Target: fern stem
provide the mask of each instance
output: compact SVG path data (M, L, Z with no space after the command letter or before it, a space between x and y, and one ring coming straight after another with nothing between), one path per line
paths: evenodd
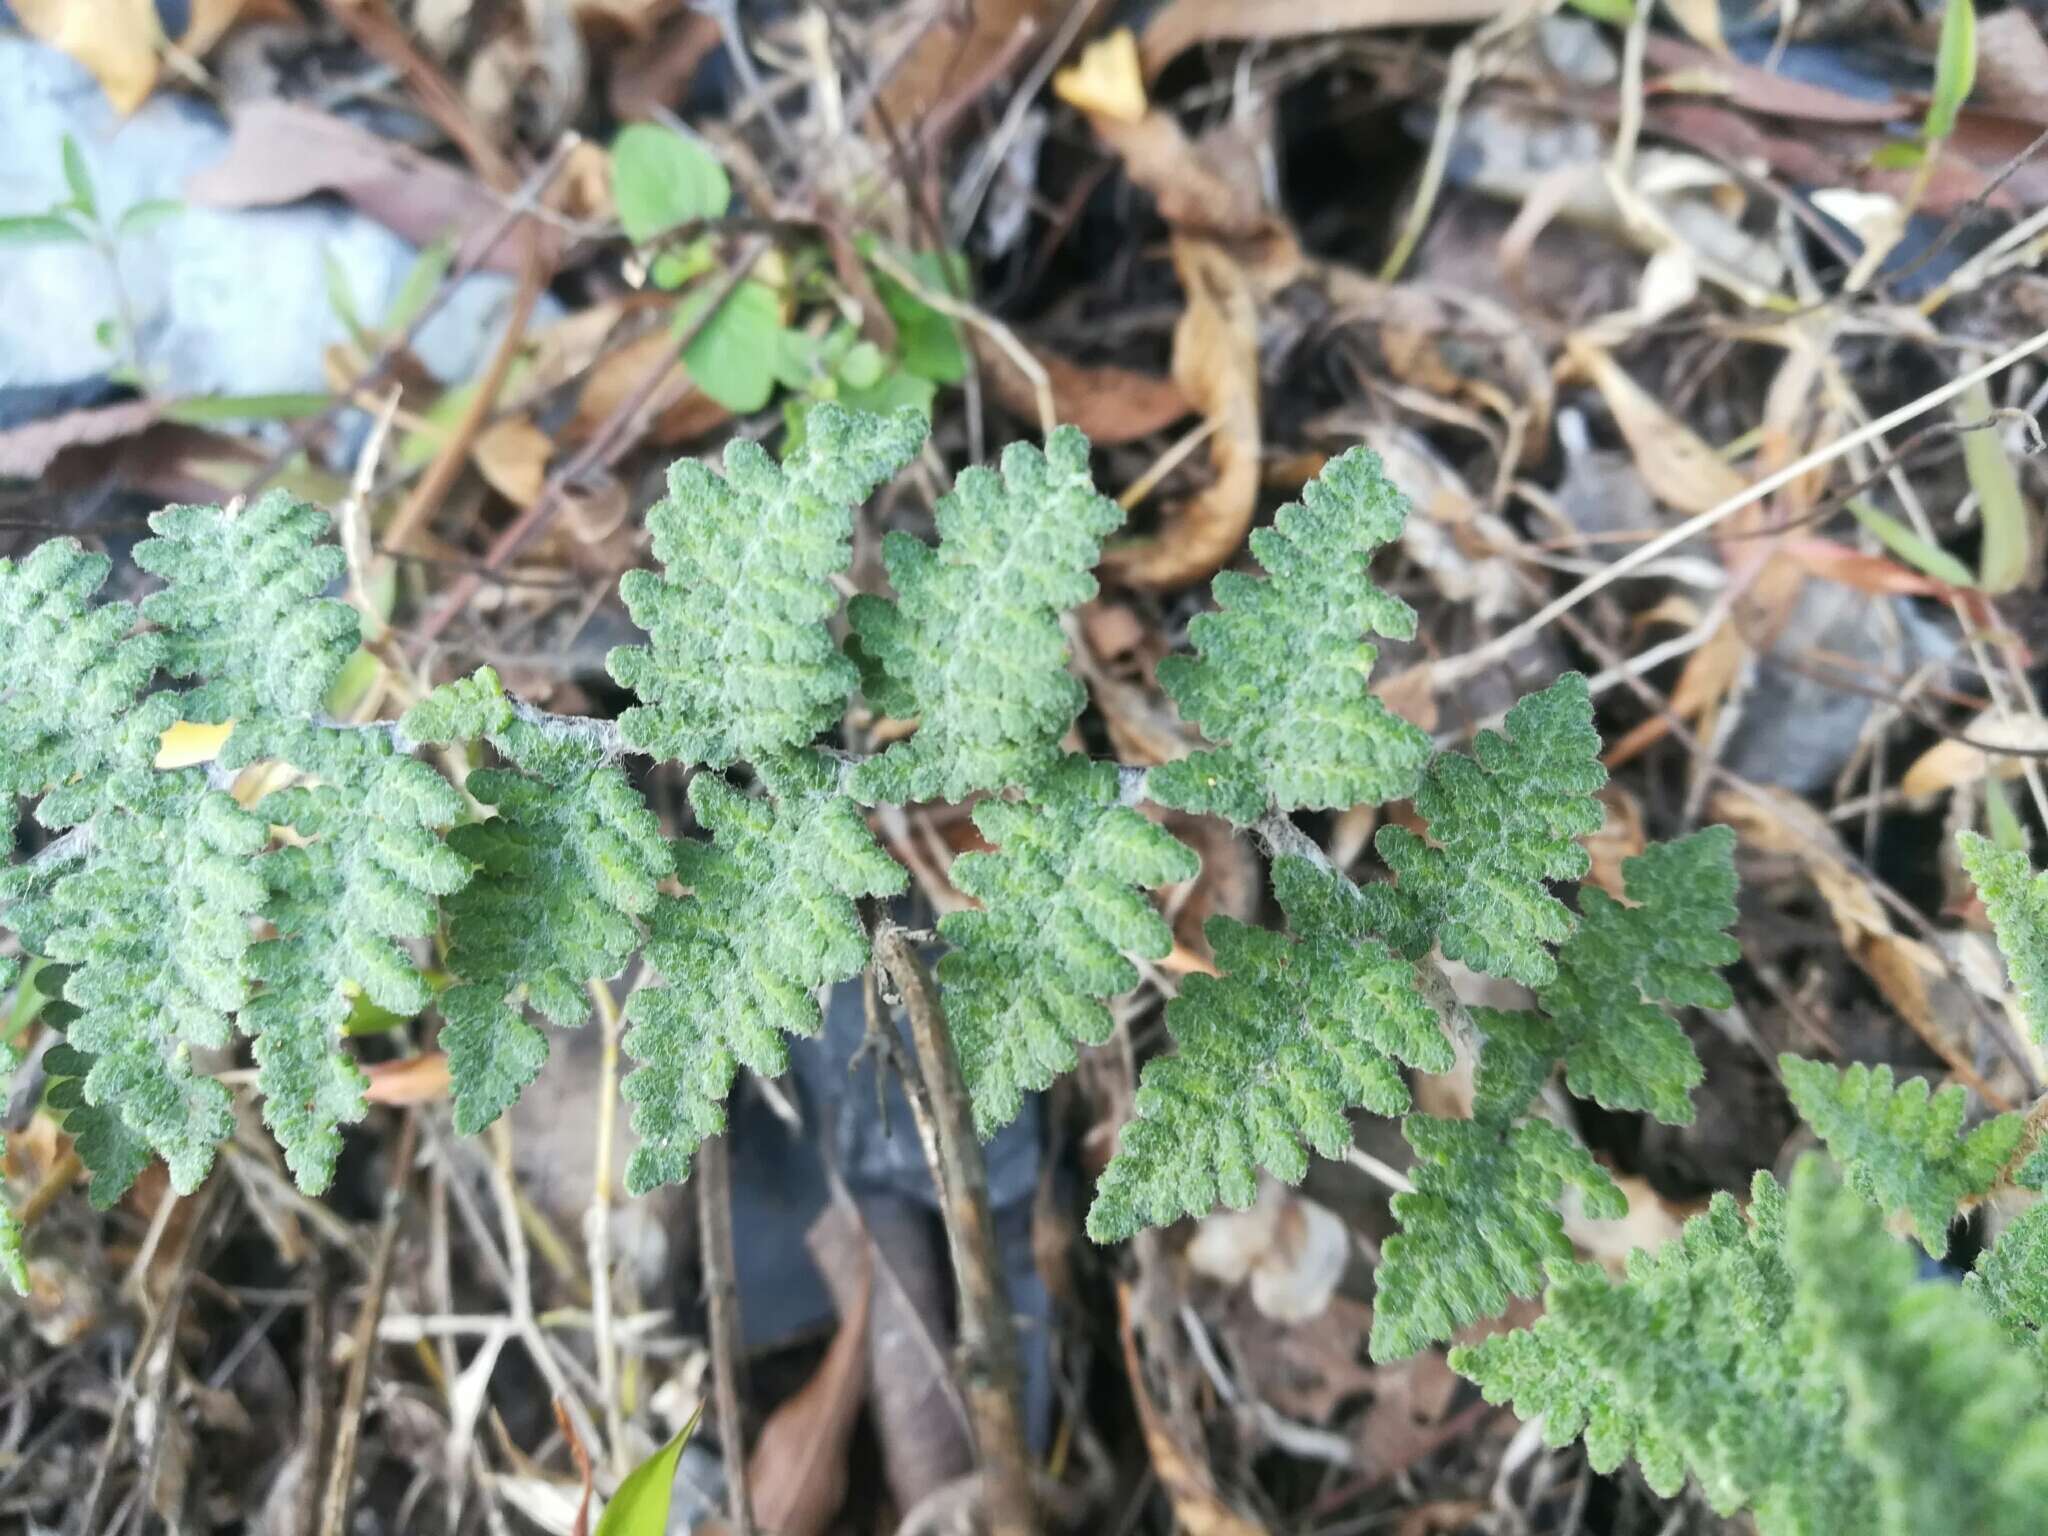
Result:
M607 982L593 978L588 989L598 1013L603 1034L592 1199L585 1218L585 1237L590 1275L593 1319L593 1338L605 1426L607 1455L616 1473L627 1471L612 1296L612 1206L615 1196L613 1165L621 1033L621 1013Z
M961 1369L984 1476L984 1523L991 1536L1035 1536L1037 1520L1020 1409L1020 1375L1013 1313L999 1261L985 1165L962 1072L936 988L904 930L884 920L874 938L875 957L905 1003L936 1136L938 1164L933 1170L952 1253L959 1299Z
M740 1320L731 1207L731 1177L727 1134L721 1133L705 1140L699 1148L696 1171L697 1199L719 1434L728 1491L728 1508L733 1536L755 1536L747 1474L738 1384Z

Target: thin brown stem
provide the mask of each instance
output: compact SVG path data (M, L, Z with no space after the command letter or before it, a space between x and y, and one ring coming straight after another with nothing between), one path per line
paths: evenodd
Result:
M936 988L905 931L884 920L875 934L875 956L906 1006L932 1121L937 1157L934 1173L953 1256L959 1295L961 1368L984 1476L984 1524L991 1536L1033 1536L1038 1525L1020 1409L1020 1375L1014 1319L999 1261L986 1169L962 1073Z
M739 1383L740 1321L731 1208L731 1176L727 1136L722 1133L703 1142L698 1153L696 1187L716 1403L727 1484L732 1536L756 1536L746 1476L745 1446L741 1423Z
M325 1536L339 1536L349 1528L349 1516L369 1375L377 1357L376 1336L392 1274L393 1261L417 1148L418 1112L409 1110L403 1117L361 1307L353 1328L351 1357L337 1424L336 1441L322 1500L318 1530Z

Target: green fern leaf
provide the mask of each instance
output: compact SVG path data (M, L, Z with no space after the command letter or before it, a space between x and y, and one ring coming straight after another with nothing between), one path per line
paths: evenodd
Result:
M233 1123L227 1089L193 1071L189 1049L225 1046L232 1039L230 1017L247 998L250 921L261 909L267 892L251 860L268 838L265 826L226 795L206 789L203 775L188 771L157 775L143 804L108 811L93 820L91 853L81 866L60 876L49 890L42 953L72 967L63 996L81 1011L66 1029L72 1044L94 1059L83 1089L88 1103L118 1109L126 1126L164 1157L179 1193L196 1190Z
M821 1020L815 990L859 973L870 953L854 899L895 894L905 887L905 873L875 842L856 803L837 792L835 768L811 753L758 765L770 797L749 799L712 774L701 774L690 785L691 804L713 840L678 843L676 868L689 896L657 905L647 955L666 984L639 988L629 1003L626 1049L643 1064L623 1085L641 1141L627 1169L626 1186L635 1194L685 1177L696 1145L724 1127L722 1103L740 1064L768 1077L781 1073L788 1059L784 1036L814 1034Z
M88 606L107 578L111 563L67 538L44 542L19 565L0 558L0 794L30 797L98 773L118 756L127 768L145 767L156 743L132 724L138 697L164 662L165 644L160 635L134 635L135 610L125 602ZM166 726L175 715L162 705L153 713ZM54 825L86 819L88 810Z
M1626 1281L1616 1285L1595 1265L1554 1266L1544 1317L1532 1326L1451 1351L1452 1367L1475 1380L1490 1403L1512 1402L1524 1418L1542 1418L1546 1441L1558 1446L1584 1434L1592 1467L1605 1474L1635 1456L1654 1490L1673 1496L1691 1472L1714 1508L1724 1514L1750 1504L1763 1536L1833 1536L1872 1528L1872 1489L1867 1475L1846 1456L1840 1435L1844 1401L1838 1386L1805 1371L1806 1335L1794 1311L1794 1281L1783 1255L1786 1196L1769 1174L1757 1175L1747 1220L1725 1193L1656 1254L1632 1254Z
M449 934L448 967L459 980L440 999L458 1132L474 1134L497 1118L538 1074L546 1060L546 1040L523 1015L528 1005L562 1028L583 1025L591 1007L588 983L616 977L642 942L640 921L655 909L658 883L674 866L657 818L602 749L571 729L517 717L490 668L423 699L400 723L404 734L428 742L480 732L508 765L473 771L465 787L495 814L449 832L448 849L476 872L444 902Z
M1410 1099L1397 1062L1436 1072L1449 1070L1454 1054L1409 965L1374 939L1360 894L1341 876L1297 857L1282 857L1273 866L1273 885L1292 932L1282 934L1213 917L1206 930L1222 976L1189 976L1165 1014L1179 1052L1147 1063L1136 1098L1137 1118L1127 1123L1087 1219L1096 1242L1115 1242L1142 1227L1209 1211L1218 1200L1240 1209L1254 1202L1260 1165L1290 1183L1307 1172L1303 1142L1330 1157L1352 1144L1346 1109L1359 1104L1386 1116L1404 1112Z
M2035 1536L2048 1506L2048 1414L2041 1409L2048 1386L2031 1353L2015 1353L1999 1324L1957 1286L1921 1282L1915 1255L1885 1234L1874 1210L1839 1185L1820 1159L1809 1158L1794 1174L1786 1225L1786 1252L1797 1276L1798 1309L1810 1319L1815 1364L1843 1383L1847 1398L1844 1441L1874 1480L1879 1517L1872 1527L1887 1536L1916 1536L1935 1531L1969 1532L1973 1536Z
M2015 1112L1997 1116L1962 1135L1968 1095L1959 1084L1932 1093L1925 1078L1911 1078L1895 1086L1890 1067L1855 1064L1842 1071L1786 1053L1778 1059L1791 1101L1846 1171L1851 1186L1883 1212L1907 1211L1916 1237L1932 1258L1947 1253L1949 1228L1961 1204L1990 1190L2024 1134L2024 1119Z
M1964 1286L2043 1369L2048 1371L2048 1203L2037 1203L2019 1216L1999 1236L1995 1244L1981 1253Z
M1976 884L2007 962L2024 1017L2036 1041L2048 1045L2048 873L2033 873L2024 853L2002 849L1972 832L1962 832L1957 839L1962 862Z
M1147 791L1160 803L1249 825L1269 809L1335 808L1405 797L1412 792L1430 750L1427 736L1372 697L1368 679L1378 650L1364 638L1368 633L1406 640L1414 635L1415 615L1405 603L1373 586L1367 576L1374 552L1399 534L1409 508L1373 453L1361 447L1332 460L1296 504L1281 509L1272 528L1254 531L1249 542L1266 577L1224 571L1212 583L1219 611L1195 618L1188 631L1197 655L1168 657L1158 668L1159 683L1215 747L1150 770Z
M1387 935L1406 955L1419 956L1435 941L1448 959L1537 988L1549 984L1557 969L1547 946L1563 942L1573 929L1570 915L1543 882L1581 879L1591 865L1578 839L1598 831L1604 814L1596 796L1606 779L1586 680L1568 673L1548 689L1520 700L1506 715L1506 735L1484 730L1475 741L1476 759L1445 753L1432 762L1415 797L1416 808L1429 823L1430 841L1391 823L1378 831L1375 846L1399 883L1369 888Z
M461 818L462 799L427 765L397 754L385 732L266 726L260 721L235 731L227 758L232 766L240 753L283 759L315 780L270 793L256 807L265 822L291 828L295 838L255 861L268 894L265 911L278 936L248 950L250 972L263 986L239 1013L240 1028L253 1038L265 1115L301 1188L315 1194L328 1187L340 1148L339 1126L363 1117L365 1079L342 1045L342 1032L357 993L401 1017L417 1014L430 999L427 984L399 941L433 934L439 923L438 899L463 887L470 865L442 842L436 830Z
M292 718L314 716L360 640L360 620L348 604L319 595L347 569L340 546L317 542L330 526L325 512L274 489L246 507L176 506L161 509L148 520L157 537L139 542L132 557L140 568L165 578L166 588L142 600L142 616L163 628L166 668L173 676L202 680L179 700L184 718L215 723L261 715Z
M837 721L858 678L824 627L839 605L831 579L849 560L853 510L916 455L928 426L914 409L884 417L824 403L808 414L805 441L780 468L754 443L740 438L727 447L724 478L696 460L680 460L669 472L669 495L649 512L648 523L664 575L638 569L623 576L619 590L634 620L650 633L651 645L615 648L606 662L613 678L644 701L619 719L626 742L659 757L722 768L737 760L758 760L803 746Z
M1370 1345L1375 1360L1402 1358L1474 1321L1499 1314L1513 1296L1533 1296L1543 1288L1545 1264L1570 1261L1573 1250L1554 1205L1568 1184L1580 1189L1590 1216L1615 1220L1627 1214L1627 1200L1586 1149L1561 1128L1541 1119L1514 1126L1414 1114L1404 1122L1404 1134L1417 1154L1412 1193L1397 1194L1390 1204L1403 1229L1384 1244Z
M1197 856L1163 828L1119 802L1115 767L1071 757L1046 775L1038 791L1022 804L984 799L973 812L976 825L1000 852L963 854L952 866L953 882L984 907L945 915L938 930L953 948L939 963L946 1014L984 1136L1016 1117L1024 1092L1047 1087L1056 1075L1075 1066L1074 1040L1099 1045L1114 1025L1103 1000L1132 989L1140 979L1126 952L1157 960L1171 950L1172 932L1138 888L1191 880L1200 870Z
M1727 827L1712 827L1673 842L1655 845L1623 863L1627 907L1595 887L1582 887L1580 923L1560 952L1556 977L1539 991L1539 1003L1559 1024L1567 1084L1573 1093L1610 1109L1647 1112L1668 1124L1689 1124L1694 1114L1690 1094L1705 1076L1695 1050L1680 1026L1659 1005L1727 1008L1734 1000L1718 969L1740 958L1739 944L1723 931L1735 921L1734 833Z
M15 1214L0 1199L0 1271L16 1294L25 1298L30 1294L30 1280L24 1245L25 1232Z
M1000 476L981 467L964 470L935 513L941 543L934 548L898 531L886 536L882 555L898 599L859 595L847 607L864 662L863 684L871 703L893 716L918 718L918 731L861 765L852 778L852 792L867 802L964 798L970 791L1028 785L1057 762L1061 738L1085 701L1084 689L1068 671L1060 614L1095 595L1094 567L1103 537L1122 523L1122 511L1093 488L1085 436L1066 426L1054 432L1043 450L1015 443L1002 456Z
M46 1051L41 1062L49 1080L44 1101L73 1141L73 1149L90 1175L87 1192L91 1205L100 1210L111 1209L151 1162L151 1145L129 1127L117 1109L92 1103L86 1096L86 1083L96 1064L92 1057L60 1041Z

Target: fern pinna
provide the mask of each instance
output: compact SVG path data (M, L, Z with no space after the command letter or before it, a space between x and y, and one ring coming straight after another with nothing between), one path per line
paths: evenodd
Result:
M987 849L956 860L953 883L974 904L941 920L940 996L980 1130L992 1132L1114 1027L1111 1007L1173 943L1153 893L1196 877L1199 861L1145 806L1223 817L1269 853L1277 925L1210 920L1215 974L1188 974L1164 1012L1172 1049L1148 1062L1087 1220L1099 1241L1256 1197L1261 1174L1299 1180L1311 1153L1342 1154L1358 1111L1399 1118L1415 1162L1379 1267L1372 1352L1402 1356L1543 1293L1545 1320L1453 1356L1491 1395L1542 1415L1552 1436L1586 1435L1599 1465L1633 1454L1660 1487L1692 1474L1717 1505L1751 1504L1766 1532L1927 1529L1918 1455L1950 1458L1949 1492L1985 1531L2007 1530L2040 1478L2034 1439L1994 1443L1930 1349L1927 1318L1950 1330L2001 1412L2040 1401L2043 1224L2024 1217L1963 1290L1931 1294L1876 1225L1895 1212L1938 1254L1957 1208L2011 1182L2025 1126L2006 1116L1963 1135L1961 1095L1786 1059L1792 1097L1848 1173L1759 1182L1746 1219L1726 1197L1619 1285L1576 1262L1557 1202L1571 1188L1592 1216L1622 1215L1622 1192L1569 1127L1569 1099L1684 1124L1703 1073L1680 1013L1727 1006L1736 888L1731 833L1709 827L1626 860L1619 895L1582 882L1604 781L1588 683L1574 674L1521 701L1463 751L1442 751L1373 695L1374 637L1411 637L1415 615L1369 577L1408 509L1370 452L1343 453L1261 532L1158 678L1201 744L1153 766L1090 762L1074 730L1088 696L1068 666L1063 617L1095 594L1094 566L1122 514L1093 487L1087 442L1069 428L964 474L936 508L936 543L892 532L882 548L892 592L839 600L857 508L920 450L924 422L821 405L786 463L741 440L718 470L684 462L649 519L659 569L629 573L621 592L647 643L615 650L608 668L639 700L615 722L553 717L512 696L488 668L429 692L395 723L331 718L328 704L362 639L324 514L275 491L246 506L166 508L134 562L162 584L138 602L103 596L111 562L62 539L0 566L0 785L31 806L42 836L0 879L0 914L48 993L47 1096L107 1203L155 1156L189 1192L234 1126L224 1053L249 1036L265 1115L302 1187L323 1189L365 1093L346 1035L359 1008L437 1023L462 1132L502 1115L541 1069L550 1025L582 1025L597 987L644 963L628 1007L634 1190L685 1178L740 1069L781 1072L788 1039L819 1027L819 992L873 963L868 918L909 882L870 827L876 804L968 796ZM1974 842L1964 847L2038 1029L2048 902L2023 858ZM1378 832L1379 867L1354 880L1291 818L1390 801L1413 807ZM672 836L641 797L642 761L687 767L695 830ZM1468 1114L1412 1113L1411 1074L1449 1072L1462 1054L1476 1063ZM1526 989L1521 1009L1461 1005L1444 961ZM172 767L159 749L179 721L226 730L208 764ZM854 694L901 727L864 759L841 735ZM22 1229L0 1197L0 1269L25 1280ZM1924 1416L1926 1444L1902 1449L1871 1428L1884 1413Z

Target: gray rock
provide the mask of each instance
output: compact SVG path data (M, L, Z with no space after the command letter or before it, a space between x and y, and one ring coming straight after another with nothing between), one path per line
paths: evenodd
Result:
M269 209L223 210L192 207L121 242L119 265L145 375L166 396L320 392L323 348L347 335L328 298L326 264L338 266L362 315L374 319L392 302L418 253L404 239L340 204L322 201ZM79 144L105 216L149 199L178 198L187 177L222 157L228 128L210 106L162 91L126 120L117 117L89 73L66 54L24 38L0 38L0 214L36 213L67 197L60 148L67 132ZM93 333L118 308L106 264L85 244L0 245L0 427L88 401L103 390L112 358ZM514 281L500 274L475 274L465 279L417 338L414 351L437 377L454 382L474 375L493 346L512 301ZM537 322L558 313L545 298Z

